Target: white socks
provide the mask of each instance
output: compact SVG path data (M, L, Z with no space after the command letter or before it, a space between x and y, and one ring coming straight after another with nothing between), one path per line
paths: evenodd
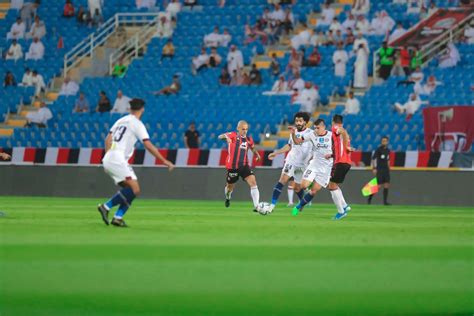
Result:
M345 200L341 189L339 187L337 191L341 192L340 193L340 200L341 198L343 208L346 208L348 205Z
M233 191L229 191L226 185L225 188L225 195L226 199L229 199L230 201L232 194Z
M330 191L333 201L337 208L338 212L338 213L343 214L344 212L344 208L343 203L344 199L342 193L343 192L339 189L335 190Z
M288 187L287 191L288 193L288 200L289 204L293 204L294 192L294 188L289 186Z
M258 186L253 186L255 187L251 187L250 190L251 195L255 209L258 207L259 201L259 193Z

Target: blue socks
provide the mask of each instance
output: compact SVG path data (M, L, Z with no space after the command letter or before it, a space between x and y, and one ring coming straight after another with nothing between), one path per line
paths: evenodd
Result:
M297 192L295 191L300 201L303 199L304 195L304 190L301 189L301 190Z
M305 195L304 196L302 200L300 200L300 201L296 207L298 209L300 209L311 201L314 197L315 196L310 193L312 192L309 192Z
M275 186L273 190L272 199L272 200L271 204L276 205L277 202L280 195L282 191L282 189L284 185L282 183L278 182Z
M136 197L131 188L124 188L116 193L110 200L105 203L106 206L110 209L120 204L119 208L115 214L115 217L120 218L122 218L127 211L130 206L135 198Z

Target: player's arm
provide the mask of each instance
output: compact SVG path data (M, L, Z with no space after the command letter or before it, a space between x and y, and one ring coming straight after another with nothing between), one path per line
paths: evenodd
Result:
M105 152L108 152L110 149L112 145L112 133L110 132L107 136L105 140Z
M341 136L343 143L343 148L347 149L345 150L350 150L349 141L349 136L346 130L342 127L341 126L338 130L338 134Z
M143 143L145 148L156 158L162 162L168 167L169 171L172 171L174 168L174 164L165 158L161 154L156 147L152 144L150 140L144 140Z
M232 140L231 139L228 134L229 133L222 133L224 134L220 134L218 137L218 139L222 140L226 140L228 142L226 143L231 143Z
M261 160L261 157L259 153L253 145L251 148L251 150L256 157L256 160L259 161Z
M288 129L290 130L292 139L294 143L294 144L298 145L303 143L305 141L304 138L297 138L296 135L296 128L293 126L289 126Z
M291 146L290 144L286 144L283 147L269 154L268 158L271 160L273 160L277 155L289 152L291 150Z

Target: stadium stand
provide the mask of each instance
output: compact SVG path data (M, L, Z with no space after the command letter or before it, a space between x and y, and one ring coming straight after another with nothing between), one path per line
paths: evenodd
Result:
M260 40L245 46L244 24L254 24L268 6L266 0L228 0L222 9L216 0L199 0L200 8L180 11L172 39L176 49L175 58L160 60L162 48L167 40L163 38L155 38L149 43L143 56L132 61L124 78L101 77L86 78L79 84L93 110L97 103L99 91L105 91L112 102L118 90L131 97L136 96L144 98L148 104L144 121L151 133L152 141L161 147L174 149L184 147L182 135L190 121L195 121L201 134L202 149L221 148L226 145L216 139L216 135L233 128L238 119L245 118L251 125L251 135L265 147L282 146L287 140L286 133L279 128L299 107L291 104L291 96L264 96L263 92L271 90L274 80L264 61L261 65L263 84L248 86L222 86L217 82L222 68L207 68L193 75L191 71L191 58L199 54L204 36L218 26L221 31L226 27L232 36L232 41L243 53L245 66L249 66L254 62L269 60L260 53L281 50L281 47L263 45ZM413 90L413 86L396 86L404 78L391 76L385 83L371 86L367 91L356 91L361 104L361 113L347 116L345 124L351 134L354 147L359 150L370 151L376 148L382 135L390 135L394 151L424 150L423 121L420 110L408 122L404 116L395 112L392 105L396 102L404 102ZM54 115L47 129L16 127L11 137L0 137L0 147L48 147L91 148L103 146L103 141L111 125L120 115L107 113L72 113L76 96L60 96L50 107ZM38 70L47 82L61 75L64 53L96 29L76 24L76 20L61 18L63 2L59 1L42 1L38 13L45 22L48 32L43 41L47 51L43 61L2 61L0 71L2 77L11 70L19 82L26 67ZM432 105L472 105L473 45L457 44L462 60L455 68L439 69L435 60L422 69L426 77L433 74L443 84L425 99ZM309 68L302 67L301 78L318 85L322 106L314 114L328 120L336 113L343 113L342 99L333 96L335 91L345 92L350 86L353 79L355 57L350 55L345 78L335 77L331 59L336 46L320 46L321 66ZM385 10L395 20L408 29L420 21L418 14L408 14L406 5L394 4L390 1L373 1L368 16L369 21L380 11ZM28 104L34 93L33 88L9 87L1 89L0 113L15 112L20 103ZM127 0L105 1L103 13L106 20L118 12L147 12L136 8L135 1ZM299 0L291 7L296 21L305 21L312 11L319 11L323 0ZM156 96L151 93L170 83L176 73L179 77L183 89L177 95ZM372 74L373 54L383 44L384 36L367 35L371 53L369 57L369 75ZM340 22L345 20L351 1L334 1ZM11 9L0 25L5 34L16 18L18 11ZM458 6L457 1L441 0L435 2L438 8ZM282 70L286 69L289 59L289 49L278 58ZM229 48L219 47L217 51L225 60ZM2 38L0 44L4 51L9 48L10 42ZM281 135L266 141L262 136L268 133ZM86 0L74 1L74 5L87 6ZM27 51L28 41L21 41L23 51ZM61 36L64 42L64 49L57 48ZM349 45L344 48L349 52L353 47ZM329 29L318 26L316 31Z

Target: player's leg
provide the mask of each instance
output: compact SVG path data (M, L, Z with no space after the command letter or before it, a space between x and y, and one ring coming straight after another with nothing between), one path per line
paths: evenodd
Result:
M102 219L106 225L109 225L108 214L111 209L116 206L121 204L124 200L124 198L131 188L124 187L121 184L128 179L132 179L137 180L136 176L132 169L125 161L115 160L111 157L106 157L103 161L104 170L114 181L118 185L123 187L115 194L106 202L98 205L98 210L101 215Z
M235 183L238 181L239 175L237 170L227 170L226 179L226 185L224 190L225 196L225 207L229 207L230 205L230 201L232 197L232 193L234 189Z
M246 176L245 180L248 184L250 188L250 192L252 200L254 207L254 211L256 211L259 203L259 198L260 196L257 184L255 175L251 175L247 177Z
M345 176L350 169L350 165L346 164L336 164L333 169L331 179L328 188L330 190L331 196L336 207L338 211L338 214L343 214L350 210L350 206L346 203L341 190L339 184L343 183ZM336 214L335 218L339 216Z
M273 190L271 203L270 207L271 211L273 210L277 203L280 195L285 184L286 185L287 184L289 179L291 175L284 171L286 170L284 169L281 175L277 184L275 185Z
M315 172L309 168L307 168L304 173L302 182L301 183L301 190L303 191L312 185L314 180L315 174ZM309 191L308 193L303 196L303 197L296 206L292 209L292 213L293 215L297 215L304 207L306 205L312 200L313 196L312 196Z
M293 180L290 180L288 183L287 191L288 197L288 205L286 206L293 206L294 202L293 204L295 189L294 191L295 184Z
M321 185L314 181L312 183L311 189L305 194L300 202L294 207L292 211L292 215L295 216L304 208L304 206L311 202L314 197L319 190L321 189ZM308 179L304 179L302 184L304 187L308 187L311 183L308 184Z
M127 227L123 218L130 207L133 201L140 193L140 187L138 182L136 178L134 179L127 179L119 184L124 188L120 191L122 199L118 209L114 215L114 219L110 223L116 226L123 227Z
M298 197L299 201L298 202L302 200L304 196L305 191L303 190L302 185L303 178L304 168L298 168L297 170L296 168L293 175L295 192ZM301 211L304 209L302 208L299 210Z
M250 192L254 207L254 211L257 211L260 196L257 184L256 178L249 166L245 166L241 168L240 173L241 177L246 181L250 188Z

